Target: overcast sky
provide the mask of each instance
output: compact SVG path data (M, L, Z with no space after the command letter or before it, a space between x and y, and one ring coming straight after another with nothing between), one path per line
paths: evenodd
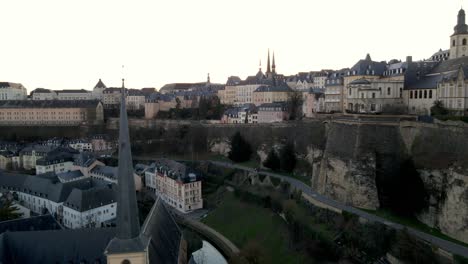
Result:
M1 19L0 30L2 35L0 47L0 81L21 82L30 91L38 87L54 89L92 89L100 77L107 86L118 86L124 74L127 86L136 88L149 87L160 88L164 83L204 81L210 72L212 82L224 83L229 75L236 75L244 78L257 72L260 58L264 67L268 48L275 51L278 72L287 75L304 71L350 67L369 52L373 60L405 59L408 54L415 59L427 58L440 49L448 49L449 38L456 23L456 16L462 4L468 9L468 0L329 0L325 1L313 0L264 1L254 0L186 0L156 1L82 0L78 1L60 0L16 0L12 1L0 0ZM123 75L121 65L126 65Z

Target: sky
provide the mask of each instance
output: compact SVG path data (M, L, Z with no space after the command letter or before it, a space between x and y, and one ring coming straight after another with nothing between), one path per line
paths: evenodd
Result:
M204 82L209 72L212 82L226 83L227 77L234 75L243 78L257 73L260 59L265 70L268 49L275 52L278 73L288 75L306 71L351 67L368 53L377 61L396 59L404 60L409 54L415 60L428 58L441 48L448 49L450 36L456 23L457 14L461 6L468 8L468 0L325 0L291 0L285 1L265 0L173 0L169 1L143 0L82 0L78 1L62 0L0 0L1 19L0 28L3 37L0 43L0 81L20 82L30 91L39 87L54 89L92 89L100 77L107 86L120 86L122 76L126 79L126 86L134 88L153 87L159 88L169 82Z

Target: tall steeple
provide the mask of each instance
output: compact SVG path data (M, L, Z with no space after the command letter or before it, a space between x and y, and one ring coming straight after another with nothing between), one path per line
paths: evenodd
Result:
M270 53L268 48L267 66L266 74L267 73L271 73L270 62Z
M262 70L261 65L261 60L260 58L259 65L259 72L263 71Z
M210 75L208 72L207 77L207 84L211 83L210 82Z
M457 20L457 24L454 28L454 35L463 34L467 34L468 32L468 26L466 25L465 16L465 11L462 9L460 9L458 15Z
M119 147L118 174L118 180L117 211L117 233L116 237L119 239L126 240L132 239L138 237L140 233L140 226L138 214L138 210L135 191L134 173L129 134L127 111L126 110L126 95L124 83L124 79L122 79L121 102L120 108Z
M275 73L276 73L275 57L275 55L273 51L272 66L272 72Z

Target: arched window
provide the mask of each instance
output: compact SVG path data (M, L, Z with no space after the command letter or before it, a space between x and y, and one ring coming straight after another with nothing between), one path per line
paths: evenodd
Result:
M467 43L467 40L464 38L462 41L462 45L464 45L464 47Z
M390 95L391 93L391 87L388 87L387 90L387 95Z
M413 97L413 91L410 91L410 99L414 98Z
M454 39L452 42L452 46L455 46L456 43Z
M127 259L126 259L122 261L121 264L131 264L131 262Z

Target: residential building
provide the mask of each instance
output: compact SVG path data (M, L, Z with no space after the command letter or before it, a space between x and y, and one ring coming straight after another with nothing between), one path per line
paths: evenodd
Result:
M368 81L380 78L385 70L387 65L386 62L377 62L372 60L369 54L367 54L366 59L360 60L347 72L343 78L343 85L346 90L346 93L344 93L343 101L344 107L347 111L355 111L357 108L355 103L353 103L355 99L360 98L359 89L350 89L349 84L354 81L364 79Z
M26 170L31 170L36 168L36 164L37 160L41 159L47 155L47 154L55 149L54 147L39 145L33 145L23 148L19 153L21 167Z
M86 101L73 101L47 100L42 101L26 100L21 101L0 101L0 125L5 126L33 126L37 125L48 126L76 126L84 123L91 124L99 124L104 121L103 106L101 102L88 100Z
M8 170L13 168L13 158L15 155L13 152L5 150L1 150L0 153L0 170Z
M52 172L53 173L61 173L71 171L73 167L74 159L73 155L77 153L72 152L64 151L60 148L55 149L55 150L48 152L45 156L40 159L36 160L36 175L41 174Z
M115 149L114 148L114 143L110 140L108 136L103 134L92 135L91 140L92 150L95 152L107 151Z
M34 100L54 100L58 98L57 94L56 92L49 89L41 88L37 88L31 92L31 99Z
M289 116L289 113L288 113L286 104L281 102L275 102L273 103L265 103L258 106L258 123L268 123L281 122L287 120L288 120Z
M455 71L450 73L444 74L444 77L440 81L437 86L437 96L438 100L442 102L443 106L449 110L454 114L459 115L468 115L468 67L464 64L459 67L458 71Z
M172 160L164 159L158 159L145 173L145 182L148 189L155 191L156 194L169 205L181 212L186 213L194 210L203 208L202 189L202 179L200 175L192 171L183 164Z
M144 109L145 105L145 96L141 90L135 89L128 89L127 94L127 101L126 99L127 104L127 108L130 110L137 110Z
M147 97L144 105L145 111L145 118L148 119L155 119L159 111L168 111L173 108L177 107L178 103L175 96L171 94L166 94L154 93L148 96ZM181 108L180 102L179 100L179 105Z
M325 112L326 110L326 104L325 106L326 100L326 96L323 90L321 89L314 89L312 88L308 91L303 93L303 106L302 110L305 117L315 117L316 113Z
M35 212L42 212L47 211L56 216L70 229L62 230L31 231L19 232L8 232L0 244L0 263L60 263L71 260L83 263L125 263L140 264L159 263L178 264L187 262L187 253L186 243L178 226L174 220L162 199L157 199L142 225L140 225L137 202L134 183L132 177L133 173L125 98L122 93L120 108L120 113L119 148L118 186L110 185L88 179L62 183L58 180L42 176L10 175L0 172L0 188L5 192L16 192L21 201ZM71 229L78 227L107 225L103 222L110 218L114 215L116 227L83 229ZM112 190L115 199L109 198Z
M55 91L57 94L57 99L60 100L78 101L79 100L94 100L91 92L83 89L75 90L69 89L71 90L61 90Z
M258 116L257 107L253 104L243 104L245 105L241 105L228 108L224 113L222 119L221 118L221 123L229 123L233 124L250 123L258 123Z
M324 107L325 107L324 111L328 113L337 112L343 112L343 102L344 84L344 80L343 78L350 69L342 69L342 70L330 72L330 73L325 83L324 96Z
M106 108L107 109L118 108L119 104L120 104L121 90L120 88L110 87L112 88L106 88L103 90L102 101L105 109Z
M80 152L86 151L89 152L93 151L93 145L91 141L83 139L79 139L75 140L71 140L65 143L68 145L68 146Z
M25 87L22 84L18 83L4 82L0 82L0 101L7 100L25 100L27 97L27 91Z
M293 90L285 83L281 83L283 84L275 85L276 86L263 85L257 88L253 93L253 103L257 106L261 105L265 103L282 102L286 102L289 98L290 94Z

